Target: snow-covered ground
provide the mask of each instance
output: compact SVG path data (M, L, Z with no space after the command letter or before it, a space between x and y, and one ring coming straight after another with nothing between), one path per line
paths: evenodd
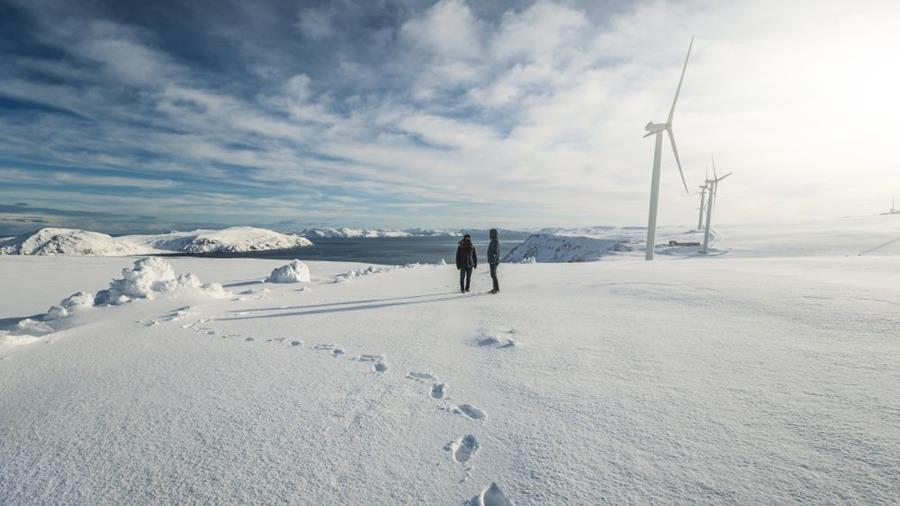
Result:
M102 233L74 229L46 228L21 236L0 239L0 255L42 255L120 256L130 255L176 253L230 253L289 249L309 246L313 243L304 237L251 227L231 227L220 230L199 230L149 235L129 235L113 237Z
M727 255L648 263L625 257L618 262L502 265L500 296L484 294L490 285L485 270L477 269L472 294L457 294L454 266L367 269L363 264L308 262L310 283L275 284L262 282L283 260L169 258L175 274L194 273L198 282L221 284L228 296L180 286L120 305L82 308L65 318L66 325L25 345L0 344L0 496L8 504L461 504L488 489L486 504L502 504L501 496L517 504L896 504L900 498L900 369L898 256L747 258ZM134 263L134 257L0 257L0 321L7 329L79 290L95 294Z

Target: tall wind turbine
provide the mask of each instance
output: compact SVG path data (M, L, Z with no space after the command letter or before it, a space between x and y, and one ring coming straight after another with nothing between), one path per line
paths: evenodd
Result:
M701 230L703 227L703 222L705 199L706 195L709 188L708 167L707 165L706 177L703 185L699 186L700 190L700 199L699 214L697 230Z
M721 177L717 176L714 158L712 161L714 176L713 180L707 180L710 189L707 201L706 221L702 253L707 255L710 236L711 220L713 205L717 195L718 183L732 174L731 172Z
M655 136L655 145L650 202L645 259L653 261L655 249L655 231L657 218L660 176L660 166L662 150L662 137L664 132L668 134L674 155L684 186L686 193L689 193L679 158L672 127L675 108L682 84L694 39L692 37L671 108L666 122L658 123L648 122L644 129L648 132L643 137Z

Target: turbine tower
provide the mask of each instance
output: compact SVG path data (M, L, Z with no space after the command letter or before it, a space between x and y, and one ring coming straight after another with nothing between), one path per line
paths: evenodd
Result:
M697 230L701 230L703 227L703 222L705 199L706 195L709 188L708 167L707 165L706 177L703 185L699 186L700 190L700 199L699 214Z
M653 260L655 249L655 231L657 218L660 176L660 166L662 150L662 138L664 131L668 135L676 162L684 185L685 191L689 194L678 154L672 127L675 108L682 84L694 39L692 37L671 108L667 120L663 123L648 122L644 129L648 132L643 137L655 136L655 144L649 212L645 260Z
M713 207L717 194L718 183L732 174L731 172L721 177L717 176L714 158L712 161L714 176L713 180L706 180L709 187L709 196L707 200L706 222L704 236L702 251L703 254L708 254L708 249L710 236L711 222Z

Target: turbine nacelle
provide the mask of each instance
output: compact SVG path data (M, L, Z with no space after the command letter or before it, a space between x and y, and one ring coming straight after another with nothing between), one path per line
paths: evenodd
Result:
M646 124L645 129L648 133L643 137L648 137L655 134L660 133L666 130L671 128L671 123L655 123L651 121Z

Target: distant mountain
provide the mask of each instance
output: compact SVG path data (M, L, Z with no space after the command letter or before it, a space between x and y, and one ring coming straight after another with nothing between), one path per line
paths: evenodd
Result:
M73 255L96 256L117 256L152 253L152 249L144 245L140 245L122 238L116 238L101 233L74 229L54 228L44 228L30 234L5 239L0 244L0 254L9 255Z
M284 234L266 229L247 227L232 227L221 230L197 230L189 232L171 232L166 234L121 236L115 237L100 233L75 229L45 228L33 233L11 238L0 239L0 254L11 255L59 255L114 256L173 253L209 253L261 251L287 249L310 246L312 242L307 238L291 234Z
M300 231L299 235L310 238L395 238L418 237L453 236L461 235L456 231L449 231L434 229L413 228L403 230L381 229L380 228L372 229L346 228L348 227L334 228L322 227L324 228L310 228Z
M284 234L267 229L250 227L232 227L220 230L197 230L190 232L171 232L167 234L153 235L136 235L122 237L140 244L144 244L154 249L169 252L194 253L224 253L278 250L312 246L312 242L307 238L292 234Z
M503 262L514 263L531 261L542 262L579 262L596 261L612 255L621 255L644 250L646 242L646 227L625 227L597 226L582 228L560 228L542 229L539 233L533 234L506 254ZM698 246L684 246L685 243L695 244L702 239L702 232L676 227L658 227L657 232L658 242L656 248L657 254L682 255L695 253ZM673 245L668 245L669 241L673 241Z

